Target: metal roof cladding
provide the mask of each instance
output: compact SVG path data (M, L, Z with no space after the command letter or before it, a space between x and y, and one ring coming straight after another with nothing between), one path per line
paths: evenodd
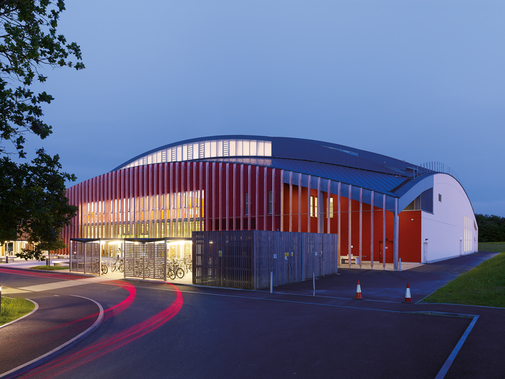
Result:
M112 171L116 171L141 158L165 149L186 144L208 141L225 140L259 140L272 142L272 157L258 156L226 156L194 159L190 161L208 161L247 164L270 167L292 171L308 175L313 175L383 193L391 196L398 197L397 191L410 182L416 182L415 177L430 175L436 172L401 160L367 151L327 142L304 139L284 137L272 137L252 135L221 135L186 140L162 146L139 155L118 166Z

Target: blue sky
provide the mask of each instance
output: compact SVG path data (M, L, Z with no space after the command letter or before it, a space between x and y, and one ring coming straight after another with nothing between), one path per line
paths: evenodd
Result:
M165 144L202 136L226 134L252 134L316 139L372 151L417 164L432 161L443 162L454 170L470 198L476 213L493 214L505 217L505 127L505 2L499 1L312 0L164 0L126 1L68 0L60 21L60 31L81 46L86 70L57 69L46 72L49 78L42 88L55 97L55 101L45 108L46 121L53 125L54 134L44 141L31 141L30 147L45 147L48 152L60 155L65 171L76 174L79 182L107 172L136 155Z

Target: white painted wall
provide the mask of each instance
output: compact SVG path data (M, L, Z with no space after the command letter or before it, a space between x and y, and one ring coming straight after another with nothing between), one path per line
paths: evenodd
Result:
M433 210L434 214L422 212L422 262L425 263L446 259L478 251L478 230L475 229L477 226L472 206L464 190L457 180L451 176L446 174L434 174L433 200L434 204ZM467 217L466 230L466 236L467 242L465 247L465 216ZM443 197L439 200L439 194Z

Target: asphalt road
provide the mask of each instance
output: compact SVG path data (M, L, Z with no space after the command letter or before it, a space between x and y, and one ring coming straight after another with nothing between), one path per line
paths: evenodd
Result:
M46 299L49 295L64 302L78 295L93 299L102 305L105 315L100 326L50 361L21 376L33 378L251 378L323 377L352 378L436 378L503 378L505 373L504 352L504 310L492 308L402 303L405 281L415 279L421 289L412 288L413 301L431 289L429 282L422 285L423 274L431 282L444 273L433 266L424 273L419 271L395 273L341 271L341 275L322 278L316 284L316 296L311 296L312 284L308 282L276 288L276 292L228 290L145 282L125 281L83 284L49 289L38 294ZM0 271L0 283L11 287L24 288L43 284L69 282L65 278L27 277L20 270L17 274ZM79 319L85 313L96 313L92 306L79 303L74 307L59 306L52 310L66 317L81 309L73 318ZM475 262L460 261L447 276L455 275L488 256L474 255ZM353 300L357 277L363 284L363 301ZM23 341L21 351L32 349L33 344L41 344L38 337ZM0 329L2 341L5 333L10 327ZM50 331L49 327L41 325L41 332ZM19 321L20 326L29 320Z

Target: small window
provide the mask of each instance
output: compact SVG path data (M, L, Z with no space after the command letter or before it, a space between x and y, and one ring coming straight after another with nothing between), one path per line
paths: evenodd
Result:
M329 200L329 218L333 218L334 208L333 202L333 198L330 197Z
M248 215L249 202L249 198L248 193L245 193L245 215Z
M438 194L438 198L439 202L442 202L442 195L440 194Z
M269 199L268 206L268 214L272 214L273 210L273 202L272 191L269 191L268 196L268 201Z

